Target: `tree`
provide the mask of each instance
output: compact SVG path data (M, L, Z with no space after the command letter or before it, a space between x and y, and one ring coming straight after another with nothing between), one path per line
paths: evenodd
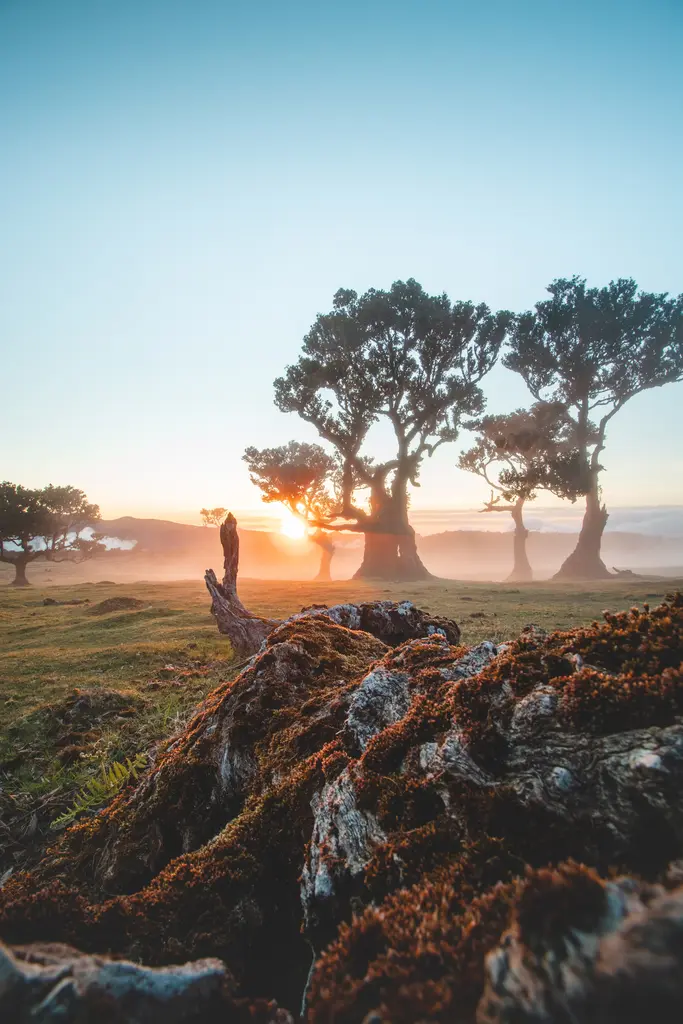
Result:
M319 445L291 441L285 445L261 450L248 446L243 457L249 468L251 481L262 491L262 500L267 503L279 502L308 526L310 539L321 548L321 563L316 579L328 582L331 578L331 563L335 548L329 531L319 525L335 515L340 503L339 487L340 476L338 460L327 454Z
M227 513L226 509L221 507L217 507L212 509L203 508L199 511L202 518L202 522L204 526L220 526L224 519Z
M485 402L478 383L494 364L512 316L506 312L492 313L486 305L467 302L452 303L446 295L430 296L413 280L395 282L388 291L370 290L360 297L350 289L337 291L331 313L319 315L303 342L302 356L275 383L275 401L281 411L294 412L315 426L320 436L335 448L341 467L341 502L334 515L317 524L328 530L364 533L364 558L356 577L415 580L430 576L417 554L415 535L408 518L408 488L418 484L421 461L444 443L456 440L462 418L480 413ZM381 421L390 424L395 446L392 457L381 462L361 453L370 428ZM360 508L355 497L357 489L369 490L369 510Z
M575 453L574 424L561 404L534 403L530 410L519 409L509 414L486 416L467 425L478 432L474 445L460 456L458 467L481 476L491 488L491 497L481 512L506 512L511 514L514 523L513 546L513 568L507 580L517 582L532 581L533 575L526 548L528 532L524 524L523 513L525 502L535 499L541 476L547 478L547 467Z
M502 362L521 375L535 399L560 403L575 423L577 452L551 466L544 486L572 499L585 494L586 509L576 548L563 564L556 578L602 578L610 575L600 556L601 541L608 515L600 487L601 455L605 447L608 423L630 399L641 392L683 379L683 294L674 299L662 294L639 292L633 279L618 279L601 288L587 288L584 278L556 279L548 288L551 298L536 303L535 310L516 317L509 350Z
M71 486L48 486L41 489L31 489L6 481L0 484L0 561L15 565L14 586L28 586L26 570L29 563L41 558L53 562L66 561L80 561L93 555L99 548L102 538L96 533L89 538L81 537L82 531L101 518L98 505L89 503L84 492Z

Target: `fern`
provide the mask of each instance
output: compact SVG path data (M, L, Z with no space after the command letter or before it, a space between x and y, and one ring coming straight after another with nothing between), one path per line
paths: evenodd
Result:
M51 823L51 828L57 828L71 823L81 814L97 807L111 798L132 778L137 780L139 770L143 768L147 761L147 754L138 752L133 759L127 758L124 763L117 761L108 766L103 764L99 775L89 780L79 792L70 808Z

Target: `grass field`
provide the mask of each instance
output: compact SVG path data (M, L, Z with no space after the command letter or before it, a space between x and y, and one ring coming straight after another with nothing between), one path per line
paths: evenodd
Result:
M220 682L232 677L237 668L228 642L219 635L209 611L209 598L202 583L180 581L167 583L98 583L0 590L0 871L21 862L32 848L43 844L49 821L66 808L76 790L110 763L153 749L154 744L180 728L198 702ZM407 598L429 611L457 619L468 645L485 638L501 641L515 636L530 621L549 629L566 628L595 620L605 608L616 610L638 602L657 603L665 594L683 586L683 580L610 582L589 587L543 583L516 586L447 581L419 584L371 585L353 581L328 584L243 580L239 592L248 608L270 617L284 617L308 604ZM137 608L100 612L99 604L120 597L137 599ZM88 603L43 605L45 597L61 602L79 601Z

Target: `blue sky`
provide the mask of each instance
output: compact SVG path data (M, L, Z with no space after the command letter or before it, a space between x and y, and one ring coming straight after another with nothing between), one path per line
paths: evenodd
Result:
M297 356L303 334L340 286L363 290L413 275L428 289L502 308L528 309L554 277L580 273L596 284L631 275L647 290L683 291L681 167L683 163L683 5L677 0L557 0L241 2L219 0L0 0L0 300L2 477L33 485L68 482L84 488L105 514L186 516L205 503L257 509L260 503L240 459L244 446L316 438L311 428L274 410L271 381ZM677 429L683 384L635 398L614 422L605 456L605 497L611 506L683 503L683 463ZM425 464L414 508L476 507L483 493L477 479L454 470L458 448L450 445ZM499 368L484 382L491 411L504 411L528 400L520 380Z

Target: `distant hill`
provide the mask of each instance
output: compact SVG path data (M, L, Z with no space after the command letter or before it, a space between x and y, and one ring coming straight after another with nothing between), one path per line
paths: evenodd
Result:
M148 579L158 574L200 577L206 568L213 567L220 574L222 557L217 528L196 526L163 520L123 517L98 523L96 528L109 536L137 543L131 552L115 552L110 564L125 565L131 570L137 565ZM427 567L437 575L454 578L503 579L511 569L512 535L508 532L451 530L418 538L418 548ZM290 540L279 533L240 529L241 560L240 569L243 576L279 579L308 579L316 575L319 558L318 548L308 540ZM683 539L617 531L606 531L603 552L607 565L637 570L664 571L683 565ZM531 531L528 542L530 560L539 578L551 575L574 546L577 534L564 532ZM362 536L340 534L333 564L333 575L339 579L351 576L360 563L362 555Z

